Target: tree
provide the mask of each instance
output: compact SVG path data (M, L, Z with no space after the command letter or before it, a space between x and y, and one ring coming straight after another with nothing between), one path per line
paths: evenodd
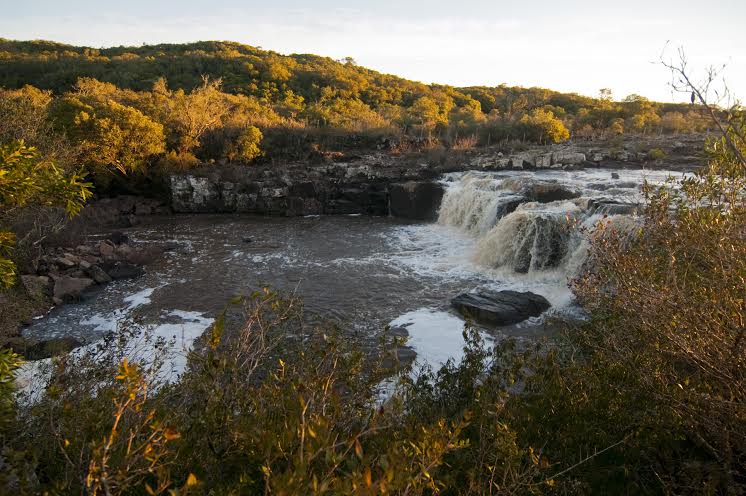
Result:
M612 122L608 129L614 135L620 135L624 133L624 119L620 118L615 118Z
M165 81L158 82L155 90L159 95L164 114L163 119L169 132L169 137L175 149L180 153L189 153L200 146L200 140L205 133L220 126L222 119L231 112L232 106L221 90L222 80L218 79L213 80L205 76L200 86L187 93L180 89L174 92L169 91L165 85Z
M604 102L609 102L613 101L613 94L611 89L607 88L603 88L599 90L599 99Z
M56 104L55 115L57 123L66 133L68 137L80 146L80 160L99 175L111 172L112 167L124 173L143 170L149 158L165 152L165 143L162 125L153 121L137 109L123 105L111 99L101 100L85 96L67 95Z
M239 161L248 163L263 154L259 146L263 137L261 132L256 126L247 126L237 137L234 142L229 145L227 149L226 156L230 161Z
M562 121L556 118L553 113L539 108L533 110L521 118L519 122L527 137L535 141L543 143L548 142L558 143L569 139L569 132Z
M442 122L439 105L431 97L424 96L417 99L410 108L408 112L408 118L411 123L420 129L421 134L427 133L429 137L437 125Z
M481 109L481 105L479 101L472 99L468 99L462 106L456 107L451 111L449 118L449 127L456 136L462 136L466 134L473 134L479 124L483 123L486 119Z
M70 216L76 215L82 208L85 202L91 195L91 184L84 181L85 176L82 172L67 174L53 163L40 158L35 148L26 146L21 140L0 147L0 220L19 209L30 205L55 206L63 206ZM11 257L15 237L10 231L0 229L0 286L8 287L14 283L16 269Z
M665 112L662 117L661 115L660 124L663 130L670 133L676 134L687 129L687 121L681 112Z

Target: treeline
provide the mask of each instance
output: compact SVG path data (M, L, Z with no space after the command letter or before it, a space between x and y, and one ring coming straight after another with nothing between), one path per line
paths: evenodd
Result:
M253 125L267 138L262 148L269 157L280 157L300 144L372 146L389 137L404 147L438 144L459 147L494 144L507 139L543 143L564 141L572 136L590 138L627 133L671 133L704 131L710 124L696 106L652 102L636 94L617 103L606 90L597 99L540 88L496 87L455 88L448 86L423 84L359 67L351 58L340 61L312 55L283 55L232 42L206 42L97 49L40 41L25 42L0 39L0 86L17 91L29 85L49 92L49 98L78 98L85 105L96 107L82 97L92 96L125 106L108 112L131 113L130 107L165 129L164 150L179 155L191 153L203 160L252 160L258 155L253 148L259 133L247 130ZM212 114L192 130L175 125L162 109L169 104L182 111L198 109L190 106L189 96L201 92L203 108ZM251 152L236 151L236 141L247 141ZM239 140L238 134L251 134Z

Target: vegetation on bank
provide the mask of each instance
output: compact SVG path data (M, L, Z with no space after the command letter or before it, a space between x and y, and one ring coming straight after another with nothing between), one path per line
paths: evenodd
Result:
M629 232L604 221L590 238L590 260L573 287L589 318L532 349L517 349L508 341L488 349L474 330L466 328L464 358L438 370L392 376L396 340L383 335L379 349L363 353L358 342L331 329L306 327L299 304L265 290L241 302L246 323L232 328L223 315L188 356L186 370L174 384L165 381L166 342L138 348L156 352L132 356L131 341L146 339L136 327L124 327L95 346L55 359L32 397L15 395L15 376L22 359L8 350L0 350L0 493L19 494L569 494L744 494L746 488L746 356L744 352L746 264L746 122L738 105L723 114L720 138L708 143L709 166L688 178L646 190L647 201L639 226ZM195 90L169 89L161 79L151 91L136 91L85 78L56 96L34 88L5 90L0 101L0 131L9 144L0 148L0 205L7 216L18 206L61 204L73 214L90 194L89 184L75 165L80 164L101 184L118 171L146 171L162 160L185 167L206 150L219 149L249 159L262 151L259 137L270 129L251 119L226 128L226 109L250 103L258 96L224 92L214 80L190 80ZM74 51L56 70L35 73L53 81L75 57L96 69L102 55ZM47 44L29 44L29 68L43 59ZM13 268L3 247L3 282L12 282ZM531 109L519 118L543 120L547 114ZM157 57L151 61L123 55L146 70ZM357 71L356 65L327 63ZM25 59L16 53L2 62Z
M458 148L495 144L509 140L546 143L565 141L572 136L582 138L636 134L698 132L707 130L711 124L700 106L652 102L636 94L614 102L607 89L594 98L542 89L500 86L459 88L424 84L362 68L350 59L339 61L311 55L283 55L236 43L217 42L94 49L41 41L20 42L0 39L0 86L7 89L0 91L0 140L23 138L39 148L43 139L65 140L74 158L83 163L140 171L159 162L178 167L189 167L199 161L249 162L263 156L267 159L306 158L309 154L346 148L370 148L384 144L394 151L443 145ZM42 136L35 131L46 118L53 128Z

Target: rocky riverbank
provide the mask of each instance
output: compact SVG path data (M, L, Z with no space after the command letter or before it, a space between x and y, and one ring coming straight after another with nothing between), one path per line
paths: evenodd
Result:
M294 163L277 166L250 167L229 165L205 167L170 176L171 206L176 213L213 213L224 212L292 216L350 214L377 215L391 215L416 219L432 219L443 193L432 180L445 172L469 170L525 170L530 169L573 170L598 167L688 170L701 166L702 137L687 137L677 141L669 139L655 139L617 143L601 143L589 142L535 147L510 151L496 148L486 149L439 151L410 155L395 155L379 153L350 157L338 157L338 162L322 164Z
M34 272L20 275L17 290L0 295L4 300L0 320L3 324L0 346L12 348L30 359L44 358L82 345L73 339L58 339L42 342L30 342L21 337L19 324L28 324L32 319L45 314L54 306L80 300L90 293L114 280L136 278L144 273L144 267L161 256L163 249L150 246L137 246L130 243L126 235L116 231L102 240L79 245L71 249L57 248L47 249L33 261Z

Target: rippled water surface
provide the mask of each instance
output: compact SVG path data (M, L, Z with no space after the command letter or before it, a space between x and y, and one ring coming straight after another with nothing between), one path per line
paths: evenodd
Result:
M134 280L113 282L79 303L61 306L26 330L26 335L44 338L69 335L90 343L116 327L121 319L133 319L160 332L180 337L185 348L205 329L230 298L266 286L299 295L309 312L335 321L343 328L371 338L388 323L409 324L414 348L438 361L459 349L461 321L449 311L449 300L458 293L481 288L530 290L545 296L555 305L553 311L573 312L567 281L572 275L567 265L517 274L508 267L478 265L475 251L481 238L500 219L480 219L478 232L462 227L459 222L415 223L395 219L348 216L326 217L282 218L221 215L188 215L148 219L146 223L126 231L134 243L170 245L177 247L148 267L146 275ZM584 196L637 199L643 175L640 171L626 171L612 181L609 171L577 172L479 174L480 188L501 196L499 183L506 178L553 180L582 190ZM468 177L455 174L444 179L452 195L463 189ZM661 180L667 173L656 173L652 179ZM521 325L508 331L520 335ZM451 198L455 206L457 201L475 200Z

